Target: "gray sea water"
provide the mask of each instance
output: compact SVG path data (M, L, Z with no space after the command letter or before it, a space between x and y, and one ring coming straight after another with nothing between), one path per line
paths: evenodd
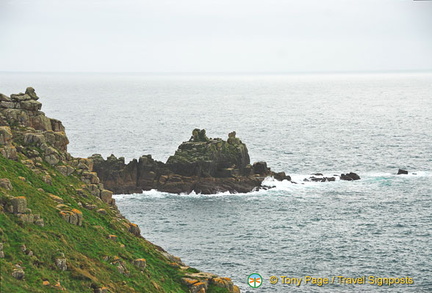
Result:
M317 75L189 75L0 73L0 92L8 94L24 91L27 86L34 86L47 116L62 120L70 140L69 151L75 156L87 157L96 152L106 156L112 153L130 159L151 153L155 159L165 161L183 140L188 140L193 128L205 128L209 137L225 137L233 130L247 144L252 161L265 160L276 171L285 171L300 183L303 177L316 172L332 175L344 172L356 172L362 177L361 181L294 184L269 180L265 183L276 188L246 194L176 195L152 191L131 195L117 195L116 200L123 214L141 227L142 235L194 267L229 277L245 292L378 292L432 292L432 73ZM414 284L406 285L339 284L337 276L353 278L412 278ZM251 288L246 281L251 273L259 273L263 278L260 288ZM315 285L305 282L305 276L335 280L333 284ZM282 284L281 276L302 279L302 285ZM405 176L395 176L398 168L408 169L412 174ZM278 284L270 284L270 276L278 276Z

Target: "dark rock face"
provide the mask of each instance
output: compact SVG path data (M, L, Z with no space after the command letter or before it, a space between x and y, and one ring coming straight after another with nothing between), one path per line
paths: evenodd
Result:
M205 130L194 129L190 140L181 144L173 156L169 157L166 164L155 160L149 155L143 156L138 160L133 160L126 165L123 158L116 158L113 154L105 160L99 155L90 156L94 163L94 168L105 187L117 193L128 193L141 192L145 190L156 189L160 191L174 193L188 193L193 192L207 194L222 192L248 192L261 187L261 182L268 176L274 176L278 180L290 180L291 178L284 173L272 173L265 162L256 163L253 168L250 164L250 159L246 145L236 138L236 132L231 132L226 142L220 138L208 139Z
M341 180L352 181L361 179L360 176L355 173L351 172L346 174L341 174L340 179Z
M401 169L399 169L397 175L404 175L408 174L408 171Z
M236 175L244 176L246 171L246 166L250 164L250 160L247 148L245 144L235 137L235 132L230 133L227 142L219 138L213 139L208 139L204 130L195 129L191 138L188 142L183 142L173 156L169 157L166 164L169 169L174 173L186 176L213 177L220 178L232 177Z

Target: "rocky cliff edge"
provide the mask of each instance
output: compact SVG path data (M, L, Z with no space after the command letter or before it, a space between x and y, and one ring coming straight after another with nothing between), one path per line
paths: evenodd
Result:
M122 216L116 206L110 190L105 188L96 172L93 171L94 163L92 159L75 158L67 152L68 141L62 122L46 117L41 110L42 105L34 89L30 87L23 93L7 96L0 93L0 283L2 292L43 292L52 291L89 292L240 292L229 278L223 278L211 273L204 273L187 266L178 258L169 254L159 247L145 240L141 235L139 227ZM159 163L147 156L134 163L144 170L144 174L151 173L151 168L171 170L166 166L156 167ZM106 160L114 165L120 164L118 158ZM150 178L139 176L144 182Z

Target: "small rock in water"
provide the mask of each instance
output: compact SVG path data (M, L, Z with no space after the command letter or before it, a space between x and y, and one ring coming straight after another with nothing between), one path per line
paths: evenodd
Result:
M408 171L401 169L399 169L397 175L409 174L408 173Z
M360 176L358 174L351 172L347 174L341 174L340 179L341 180L345 180L349 181L358 180L360 179Z

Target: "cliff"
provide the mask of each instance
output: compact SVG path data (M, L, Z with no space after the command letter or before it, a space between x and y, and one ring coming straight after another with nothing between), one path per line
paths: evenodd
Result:
M226 141L220 138L208 138L205 130L194 129L191 138L180 145L174 155L170 156L166 163L156 161L149 155L143 156L126 164L123 157L117 158L113 155L104 160L101 155L96 154L89 158L94 162L94 169L107 187L117 193L138 193L144 190L156 189L160 191L175 193L189 193L193 191L197 193L210 194L219 192L244 193L260 188L263 180L268 176L273 176L278 180L288 180L292 179L283 172L277 173L272 172L265 162L258 162L251 165L247 147L232 131Z
M229 278L223 278L213 274L201 272L182 263L180 259L171 255L141 236L139 227L122 216L116 206L110 190L105 188L97 174L93 169L94 164L91 159L75 158L67 152L68 139L61 121L47 117L40 111L42 106L33 88L28 88L24 93L8 96L0 93L0 292L46 292L53 291L88 292L240 292ZM137 174L151 173L151 168L160 164L149 157L141 158L135 165ZM118 164L118 159L111 159L113 165ZM142 183L150 179L140 176Z

